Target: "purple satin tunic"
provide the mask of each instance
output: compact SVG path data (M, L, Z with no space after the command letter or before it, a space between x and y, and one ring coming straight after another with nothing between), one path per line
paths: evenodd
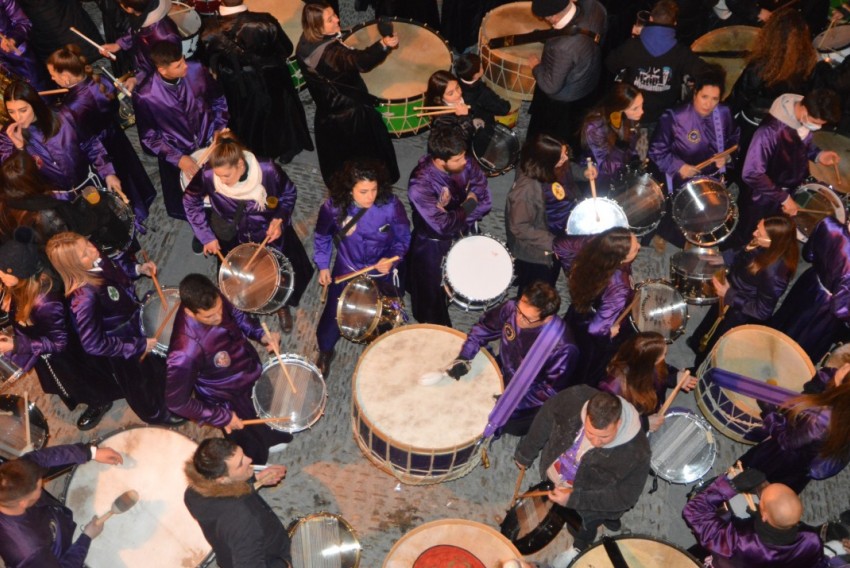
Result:
M740 312L746 316L764 322L770 318L780 298L785 291L791 279L792 275L781 258L754 274L750 272L749 265L756 256L765 249L758 248L748 252L743 250L737 254L729 270L728 279L730 286L724 298L724 302L729 308Z
M9 52L0 50L0 66L39 89L44 86L41 80L42 76L39 67L39 63L28 45L28 40L33 24L15 0L0 0L0 33L9 39L14 40L19 54L13 50Z
M31 325L23 326L18 321L13 321L15 347L9 358L26 372L33 368L40 355L47 354L57 354L65 351L69 344L67 314L62 295L57 290L53 289L49 292L38 296L31 310L29 317Z
M587 145L587 156L591 157L597 166L598 171L597 186L604 192L614 183L625 166L634 160L638 159L636 145L638 138L637 134L632 135L627 146L624 142L615 143L613 146L609 146L608 138L611 130L608 122L601 117L586 124L584 132Z
M145 77L155 73L155 66L150 58L151 46L162 41L166 41L180 45L182 41L182 37L174 21L166 15L161 19L151 25L136 31L131 31L122 37L115 41L124 51L133 50L133 62L138 80L142 81Z

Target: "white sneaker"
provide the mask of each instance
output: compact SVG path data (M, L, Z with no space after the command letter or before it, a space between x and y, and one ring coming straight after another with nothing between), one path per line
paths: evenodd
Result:
M426 373L419 377L418 384L422 386L432 386L437 384L442 381L449 376L443 371L435 371Z
M552 562L552 568L566 568L572 564L572 563L580 553L581 551L574 547L570 547L569 549L557 555Z
M270 455L271 454L279 453L284 451L288 445L288 443L281 443L276 445L269 447L268 451Z

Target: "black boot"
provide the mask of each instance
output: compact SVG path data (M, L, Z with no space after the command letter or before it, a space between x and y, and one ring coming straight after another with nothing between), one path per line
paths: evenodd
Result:
M81 414L77 421L77 426L79 430L84 431L89 430L97 426L103 417L112 407L112 401L104 405L98 406L88 406L85 411Z
M289 306L285 306L280 308L277 313L279 320L281 331L284 334L289 334L292 332L294 324L294 319L291 313Z
M317 359L315 363L323 377L323 378L327 379L330 369L330 365L334 355L334 351L332 350L330 351L320 351Z

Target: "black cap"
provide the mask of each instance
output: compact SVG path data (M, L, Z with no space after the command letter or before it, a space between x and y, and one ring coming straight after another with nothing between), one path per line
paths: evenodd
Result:
M29 228L20 228L14 232L13 239L0 246L0 269L3 273L12 275L19 279L27 279L42 271L42 266L36 245L32 243L33 233Z
M533 14L541 18L555 15L567 8L571 0L532 0L532 10Z

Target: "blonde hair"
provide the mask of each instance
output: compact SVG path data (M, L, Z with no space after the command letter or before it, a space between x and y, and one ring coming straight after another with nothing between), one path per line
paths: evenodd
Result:
M73 232L62 232L51 237L46 246L46 252L50 261L62 279L65 289L65 295L69 296L76 290L86 285L98 286L104 281L91 273L83 267L75 246L81 241L86 241L85 237Z

